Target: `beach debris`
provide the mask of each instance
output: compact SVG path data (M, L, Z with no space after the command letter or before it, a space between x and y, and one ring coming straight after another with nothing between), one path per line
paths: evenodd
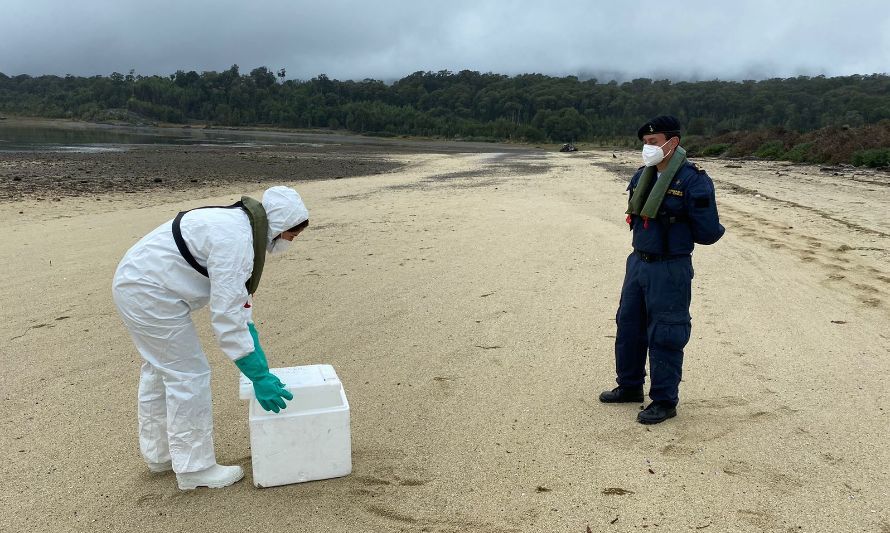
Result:
M831 320L831 323L836 324L847 324L847 321L841 320Z
M617 496L626 495L631 495L636 493L630 490L625 489L618 487L610 487L603 490L601 494L608 495L619 495Z
M654 470L651 468L649 468L648 471L649 474L655 474Z
M504 347L497 345L489 345L491 346L485 345L475 345L475 347L480 348L484 350L500 349Z
M489 292L491 293L487 293L480 296L480 298L484 298L495 294L497 292Z
M742 165L736 164L727 164L723 166L726 168L743 168Z
M536 492L539 493L550 492L553 490L551 489L541 485L538 485L536 488Z

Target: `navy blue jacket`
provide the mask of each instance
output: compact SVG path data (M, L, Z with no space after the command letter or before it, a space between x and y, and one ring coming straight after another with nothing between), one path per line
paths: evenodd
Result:
M630 223L633 234L633 248L638 251L657 255L684 255L692 252L695 243L706 245L713 244L721 238L725 231L719 220L713 183L709 176L695 165L687 161L677 172L665 196L660 208L658 217L649 220L645 225L641 217L633 216ZM640 167L631 180L627 189L631 196L645 167Z

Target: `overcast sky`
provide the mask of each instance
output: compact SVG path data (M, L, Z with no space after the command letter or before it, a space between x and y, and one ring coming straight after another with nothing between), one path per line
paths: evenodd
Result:
M178 70L223 70L236 63L244 74L256 67L285 68L289 78L307 79L322 73L337 79L373 78L391 81L419 70L472 70L510 74L533 72L624 80L639 77L681 79L758 79L804 75L838 75L890 72L890 4L885 0L736 0L731 2L718 0L472 1L220 0L0 0L0 72L7 74L106 75L135 69L137 74L170 74Z

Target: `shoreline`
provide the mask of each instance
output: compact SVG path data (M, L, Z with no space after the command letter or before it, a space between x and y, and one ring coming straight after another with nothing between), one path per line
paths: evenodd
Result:
M84 130L96 129L138 133L143 132L179 133L184 132L202 134L220 133L245 136L266 136L274 138L312 139L325 143L339 143L378 146L397 150L401 149L422 151L429 150L451 152L486 151L529 151L557 149L561 144L508 142L484 142L393 134L387 135L354 133L346 130L279 128L271 126L215 126L167 123L151 124L136 124L101 122L92 122L74 119L15 116L7 116L0 126L36 126L46 128L54 128Z
M546 152L530 146L413 139L389 139L332 133L326 134L298 132L263 132L230 129L210 131L254 136L264 134L277 136L274 143L264 143L262 138L250 137L252 143L239 145L187 144L104 144L110 147L119 146L124 149L100 151L20 150L0 153L0 203L24 200L58 200L62 198L98 195L111 193L164 192L214 188L234 183L267 183L337 179L394 172L401 168L399 155L418 154L504 153L522 158ZM131 133L158 132L165 128L136 128L49 119L37 119L8 125L56 127L63 123L76 130L111 129ZM299 141L285 144L282 140Z

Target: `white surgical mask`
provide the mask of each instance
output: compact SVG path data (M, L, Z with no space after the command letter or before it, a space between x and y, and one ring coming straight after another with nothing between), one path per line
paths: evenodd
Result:
M669 140L660 146L651 145L645 144L642 150L642 158L645 166L654 166L660 163L666 156L662 149L669 142Z
M274 255L282 253L288 249L291 243L291 241L286 240L278 236L268 245L267 250L269 253Z

